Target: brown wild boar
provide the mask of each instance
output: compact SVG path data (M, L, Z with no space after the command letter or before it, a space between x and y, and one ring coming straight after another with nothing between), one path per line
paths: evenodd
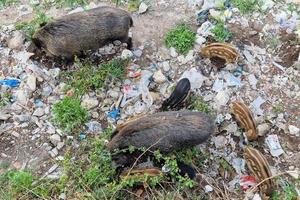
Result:
M51 56L69 59L73 59L74 55L80 56L85 50L95 50L114 40L119 40L128 44L129 48L131 45L131 38L128 37L128 32L133 23L132 19L129 13L121 9L105 6L103 7L99 7L86 11L84 11L67 15L48 23L39 29L33 36L31 45L28 50L31 52L35 53L40 50L44 51Z
M137 148L146 147L153 151L158 149L162 152L170 152L174 150L178 150L200 144L206 140L214 131L214 123L210 116L202 112L180 111L171 111L167 112L162 112L140 117L129 121L117 127L112 138L107 147L111 152L115 149L124 149L133 146Z

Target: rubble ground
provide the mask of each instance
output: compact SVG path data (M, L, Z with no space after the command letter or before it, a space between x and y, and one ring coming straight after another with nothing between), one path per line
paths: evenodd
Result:
M285 199L292 200L300 198L300 54L300 0L179 0L175 1L163 0L144 1L138 0L97 1L73 0L34 1L22 0L5 0L0 2L0 199L173 199L268 199ZM54 19L70 13L74 13L104 5L117 6L130 11L133 19L133 26L130 30L134 47L128 51L126 44L116 40L95 51L85 52L85 56L69 63L43 55L38 57L27 51L33 34L40 26ZM150 150L153 144L148 148L130 146L126 149L109 152L107 145L115 133L114 129L126 126L124 122L161 111L162 104L169 98L179 81L186 77L189 81L187 98L182 102L171 109L205 112L214 119L216 130L205 143L186 149L177 149L170 153ZM127 167L116 166L115 157L121 153L129 155L131 162ZM271 194L265 191L272 188Z

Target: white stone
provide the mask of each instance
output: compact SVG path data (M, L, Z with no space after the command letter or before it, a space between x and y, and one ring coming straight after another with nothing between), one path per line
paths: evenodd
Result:
M204 80L206 80L206 79L201 73L196 70L196 68L193 68L189 70L184 72L180 78L179 80L184 78L188 78L191 84L191 90L194 90L200 88L202 85Z
M203 36L196 35L196 42L195 40L196 44L197 44L201 45L205 43L206 42L206 38L202 37Z
M49 154L52 155L50 156L54 158L55 157L58 155L58 152L57 148L53 148L50 152L49 150Z
M3 120L4 121L10 118L11 116L11 114L4 113L0 111L0 120Z
M61 138L60 135L56 134L52 135L51 135L49 139L50 139L51 143L56 146L61 142Z
M227 139L223 136L219 135L221 136L219 136L212 138L212 140L214 143L216 148L221 148L225 147L227 143Z
M263 136L269 131L270 127L267 123L263 123L263 124L258 125L257 130L258 128L258 134L259 136Z
M148 7L148 5L143 2L141 2L139 6L139 8L138 13L141 14L145 13L147 11Z
M35 91L36 89L36 76L35 76L32 74L28 76L27 81L27 85L29 86L30 90Z
M217 106L218 107L225 106L229 100L230 98L228 94L224 91L219 91L221 92L218 92L214 99Z
M156 71L153 75L153 78L154 82L159 83L159 84L163 83L167 80L165 76L164 75L161 70Z
M178 53L177 53L175 48L173 47L171 47L170 50L170 55L174 58L178 56Z
M213 191L213 189L210 185L206 185L205 188L205 193L208 193Z
M64 142L58 142L56 148L59 150L63 148L64 146Z
M19 50L22 48L23 43L25 39L25 34L23 32L16 30L18 31L14 31L11 39L8 40L7 44L9 48Z
M81 106L82 106L87 109L89 110L97 106L98 106L99 102L96 98L86 98L82 100Z
M300 129L295 126L291 125L288 126L288 127L290 134L295 135L297 135L298 136Z
M33 116L35 116L40 117L44 115L45 113L43 108L38 108L34 111Z
M21 104L24 105L26 105L26 104L28 100L28 98L24 90L22 89L18 90L16 92L17 101Z
M124 49L122 52L121 56L123 59L132 58L133 57L133 53L129 50L128 49Z
M191 49L185 57L184 62L184 63L188 63L188 62L193 60L194 58L194 51L192 50Z
M168 61L164 61L162 64L162 67L165 72L168 72L170 70L170 66Z

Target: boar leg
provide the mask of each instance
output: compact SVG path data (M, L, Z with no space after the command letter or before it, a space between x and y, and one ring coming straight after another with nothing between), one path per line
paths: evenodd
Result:
M123 43L126 43L127 45L127 49L130 49L128 50L132 49L133 44L132 43L132 37L129 37L127 36L122 38L119 40Z

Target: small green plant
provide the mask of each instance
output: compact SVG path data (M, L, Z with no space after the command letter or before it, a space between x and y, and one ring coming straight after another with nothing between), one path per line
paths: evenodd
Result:
M285 112L284 111L284 105L281 103L275 103L272 108L272 110L273 112L278 114L279 113Z
M298 195L294 185L290 184L289 184L283 188L284 194L284 199L287 200L292 200L297 199L297 197Z
M196 39L196 35L187 25L183 24L175 26L171 31L170 30L167 34L165 38L165 41L166 45L168 48L173 47L180 53L185 54L193 47L195 39Z
M75 8L75 7L87 5L87 1L85 0L55 0L55 2L56 6L61 7L68 7Z
M194 96L193 95L190 99L191 105L187 108L190 110L195 110L203 112L208 113L212 112L212 110L208 103L204 101L202 97Z
M223 22L219 21L212 30L211 32L212 32L214 36L213 36L216 41L219 42L224 42L228 40L229 40L229 39L232 35L230 31L226 28Z
M13 4L15 4L19 2L19 0L1 0L0 3L0 9L4 8L5 7L9 6Z
M140 0L129 0L128 3L127 7L129 8L127 9L131 12L134 12L138 10L139 8L139 6L141 2Z
M79 130L83 124L87 121L88 117L87 112L84 108L82 108L80 104L80 100L78 98L66 96L59 102L53 105L53 119L59 126L61 128L65 131L69 132Z
M38 29L43 25L52 20L52 17L47 16L46 14L40 11L37 11L35 18L31 21L27 23L27 22L16 24L15 26L17 30L23 30L25 32L27 40L31 40L32 37L36 31Z
M288 5L287 10L291 13L295 12L299 14L300 16L300 9L298 4L294 3L288 3Z
M86 63L84 64L76 60L76 64L79 69L75 71L70 73L64 73L62 76L68 80L70 86L75 89L75 94L80 96L92 89L100 89L108 86L107 85L115 83L117 80L121 80L125 79L125 70L129 60L115 59L107 63L103 64L99 66L94 65L90 63Z
M6 92L0 95L0 108L5 106L10 102L12 98L12 94L8 92Z
M259 3L259 1L257 0L232 0L233 5L237 7L241 12L245 14L246 13L250 13L254 11L255 11L256 8Z

